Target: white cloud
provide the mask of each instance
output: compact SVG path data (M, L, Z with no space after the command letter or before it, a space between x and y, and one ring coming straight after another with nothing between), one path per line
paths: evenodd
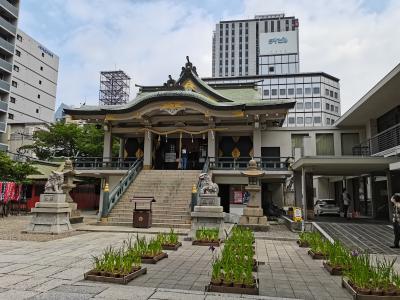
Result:
M387 0L387 6L378 13L366 7L365 0L296 0L243 0L244 11L234 16L229 14L229 6L234 4L233 0L221 1L216 5L212 0L207 2L170 0L151 1L107 0L51 0L51 13L72 25L58 37L58 45L54 40L42 41L56 47L54 51L60 55L61 60L58 93L58 101L77 105L86 98L88 103L96 104L98 100L99 72L105 70L122 69L130 75L133 83L153 85L163 83L169 74L177 77L187 54L191 57L201 76L211 76L211 39L215 24L221 19L252 17L256 14L283 12L298 17L300 24L300 46L301 72L323 71L341 79L342 113L353 104L400 61L400 27L397 22L400 18L400 1ZM36 20L41 17L32 18L26 11L23 15L32 20ZM220 7L220 11L208 11L210 4L213 9ZM28 32L34 36L34 32Z

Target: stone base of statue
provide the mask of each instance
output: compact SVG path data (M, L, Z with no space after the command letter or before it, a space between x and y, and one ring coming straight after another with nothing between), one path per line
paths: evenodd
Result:
M71 202L66 202L68 203L71 210L70 216L69 219L71 224L82 223L83 221L83 216L81 216L80 210L77 209L77 203Z
M36 203L35 208L32 208L31 212L33 213L32 219L25 232L30 233L55 234L58 234L66 232L73 231L69 218L71 211L70 205L65 201L66 195L59 193L46 193L40 195L40 202Z
M224 215L223 208L220 204L220 198L215 195L200 195L198 205L194 207L194 211L191 213L192 221L192 225L191 230L188 237L192 240L196 240L196 230L203 228L217 228L219 231L219 238L221 241L225 239L224 228Z
M243 209L243 214L240 218L239 221L239 225L252 229L254 231L268 231L269 229L269 225L267 221L267 217L263 215L263 209L259 207L250 207L248 206Z

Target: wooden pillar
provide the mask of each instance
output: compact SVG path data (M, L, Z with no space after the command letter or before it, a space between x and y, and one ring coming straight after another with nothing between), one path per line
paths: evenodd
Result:
M146 130L144 134L144 151L143 164L143 168L148 170L152 168L152 132L151 132L148 130Z
M104 132L104 137L103 156L103 161L109 161L112 155L112 137L111 130L108 128L109 129Z
M207 144L208 148L207 149L207 156L215 158L216 154L216 133L215 131L213 132L210 130L209 129L207 139L208 137Z
M253 131L253 156L258 158L261 157L261 132L260 128L254 128Z
M393 206L392 208L391 198L393 194L392 187L392 180L390 171L388 171L386 172L387 182L387 196L388 200L389 216L389 222L392 222L392 214Z

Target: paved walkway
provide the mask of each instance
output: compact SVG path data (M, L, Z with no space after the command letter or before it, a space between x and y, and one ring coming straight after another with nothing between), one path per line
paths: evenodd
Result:
M363 224L341 223L335 223L317 222L318 225L329 235L334 239L337 239L344 243L349 249L358 249L367 251L373 254L398 255L400 254L400 249L392 249L388 246L393 243L393 230L390 226L383 224Z

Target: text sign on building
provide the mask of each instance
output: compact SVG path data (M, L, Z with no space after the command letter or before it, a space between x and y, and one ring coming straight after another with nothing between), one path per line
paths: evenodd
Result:
M286 32L282 32L262 33L260 35L260 55L270 55L292 53L298 53L298 40L297 42L298 36L297 31L290 31Z

